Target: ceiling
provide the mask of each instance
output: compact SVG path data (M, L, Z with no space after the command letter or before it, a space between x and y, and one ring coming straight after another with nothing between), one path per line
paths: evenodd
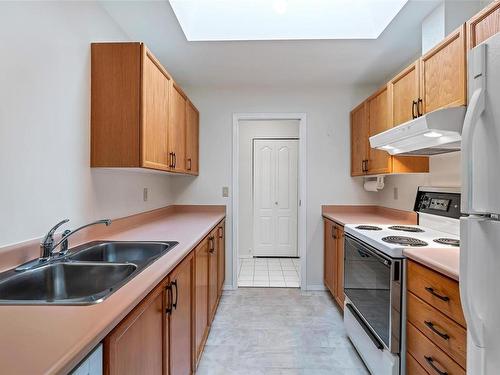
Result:
M144 41L152 51L181 85L187 87L248 88L273 88L324 87L380 84L421 54L421 21L439 4L440 0L410 0L385 30L379 38L375 40L242 41L220 42L188 42L167 0L155 1L101 1L102 6L128 36L133 40Z

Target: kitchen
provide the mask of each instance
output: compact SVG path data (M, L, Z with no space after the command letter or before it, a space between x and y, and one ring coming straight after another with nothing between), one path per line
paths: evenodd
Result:
M252 373L336 371L331 367L292 360L237 366L244 354L231 356L227 371L217 361L213 333L230 329L217 323L234 307L230 300L268 301L266 294L240 295L231 293L296 293L305 298L326 298L325 286L333 291L329 313L341 322L345 299L342 282L350 279L338 260L344 256L339 251L331 261L324 261L324 217L330 217L338 242L344 227L347 238L349 225L419 225L427 228L442 222L452 223L439 229L449 237L461 239L460 257L464 256L464 220L458 237L456 217L426 214L416 198L428 195L434 208L459 199L462 213L482 215L489 206L496 208L490 186L496 186L495 173L487 174L488 183L467 191L460 152L431 156L399 156L401 144L381 144L395 149L375 150L371 137L408 119L437 133L447 120L431 118L445 106L476 123L483 110L470 114L471 103L483 103L488 117L490 102L472 90L496 82L488 53L493 47L475 53L473 77L465 78L471 64L466 52L498 31L499 2L408 1L404 2L378 38L346 41L346 35L317 40L262 40L262 35L226 42L190 41L170 2L67 2L2 3L3 62L2 94L2 172L1 259L2 271L12 270L34 259L29 272L48 268L37 263L42 241L55 268L67 268L66 254L75 270L86 254L95 265L91 252L104 248L109 260L122 254L135 258L114 259L115 271L102 279L128 274L107 296L93 294L95 304L55 302L53 306L27 302L4 284L0 317L3 324L0 363L10 373L69 373L93 356L100 357L105 373L193 373L199 365L197 373ZM305 122L306 132L299 135L299 186L298 231L301 289L237 288L238 253L235 245L234 156L234 114L288 114ZM398 354L385 347L378 351L394 365L391 374L412 362L410 373L494 373L497 359L487 353L495 347L488 332L494 331L485 298L498 290L483 288L476 305L463 305L463 320L413 290L408 290L422 306L435 308L452 326L468 332L467 351L462 345L456 353L446 346L446 356L436 359L409 346L402 328ZM353 330L367 327L349 320L339 328L353 367L339 367L346 373L378 373L364 347L366 339L357 342ZM463 299L463 269L457 274L458 261L445 271L438 272ZM401 319L409 318L409 328L443 351L442 343L419 325L401 305ZM496 150L473 144L487 170L495 171ZM145 331L151 349L148 357L132 347ZM111 225L101 224L63 234L68 225L74 229L105 217L112 219ZM473 278L471 289L478 294L477 285L490 285L487 273ZM415 256L416 269L437 272L434 266ZM71 222L55 229L54 241L46 233L52 226L67 217ZM285 15L292 2L277 2L274 12ZM139 316L147 317L155 326L129 325ZM397 112L383 109L399 100L410 100ZM410 261L402 262L401 281L410 276ZM171 111L158 110L156 100L170 100ZM62 234L70 236L61 249L51 254ZM429 100L436 86L447 92L435 101ZM465 228L476 242L482 226ZM396 97L402 78L412 77L404 81L406 98ZM431 71L442 65L449 67L444 78ZM324 359L339 352L326 343ZM498 263L494 253L485 253L491 267ZM496 137L478 130L479 142ZM155 95L137 94L150 84ZM272 348L253 350L267 358ZM126 253L128 240L141 245ZM470 267L477 267L478 258L468 258ZM436 188L463 188L443 193ZM234 324L250 327L243 318ZM461 128L449 134L460 138ZM194 291L186 298L182 288ZM426 82L437 77L445 82ZM113 248L112 240L123 244Z

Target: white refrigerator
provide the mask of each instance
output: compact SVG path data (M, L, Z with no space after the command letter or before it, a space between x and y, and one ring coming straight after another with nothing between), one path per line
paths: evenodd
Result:
M500 211L500 33L469 51L468 79L469 103L462 130L462 213L470 215L461 219L460 234L461 238L460 255L460 292L462 305L467 324L467 374L476 375L487 375L500 374L500 223L499 219Z

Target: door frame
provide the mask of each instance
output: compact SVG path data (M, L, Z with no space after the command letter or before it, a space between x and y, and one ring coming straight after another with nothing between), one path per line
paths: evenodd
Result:
M238 189L239 181L239 131L240 121L249 120L299 120L299 151L298 155L299 159L298 168L298 197L299 201L298 212L298 254L300 258L300 284L302 290L307 290L307 263L306 259L307 255L307 211L306 188L307 190L306 128L307 119L306 113L233 113L233 134L232 157L232 204L231 202L232 219L232 289L238 289L237 273L238 269L238 221L239 193Z

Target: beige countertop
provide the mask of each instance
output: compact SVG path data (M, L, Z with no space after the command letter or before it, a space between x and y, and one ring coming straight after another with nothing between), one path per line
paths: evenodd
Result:
M219 222L225 217L225 206L182 206L177 208L158 210L153 214L145 214L119 220L116 230L111 226L107 236L105 228L89 232L79 241L100 240L162 241L172 240L180 242L175 248L157 260L104 301L96 305L82 306L0 306L0 372L7 374L24 374L67 373L76 365L182 260L210 231ZM71 246L76 246L74 241Z
M415 212L406 211L371 205L324 205L322 208L322 216L328 219L336 222L341 225L352 224L417 224L417 216Z
M414 248L404 250L403 254L408 258L420 263L434 270L458 281L459 279L459 266L460 248Z

